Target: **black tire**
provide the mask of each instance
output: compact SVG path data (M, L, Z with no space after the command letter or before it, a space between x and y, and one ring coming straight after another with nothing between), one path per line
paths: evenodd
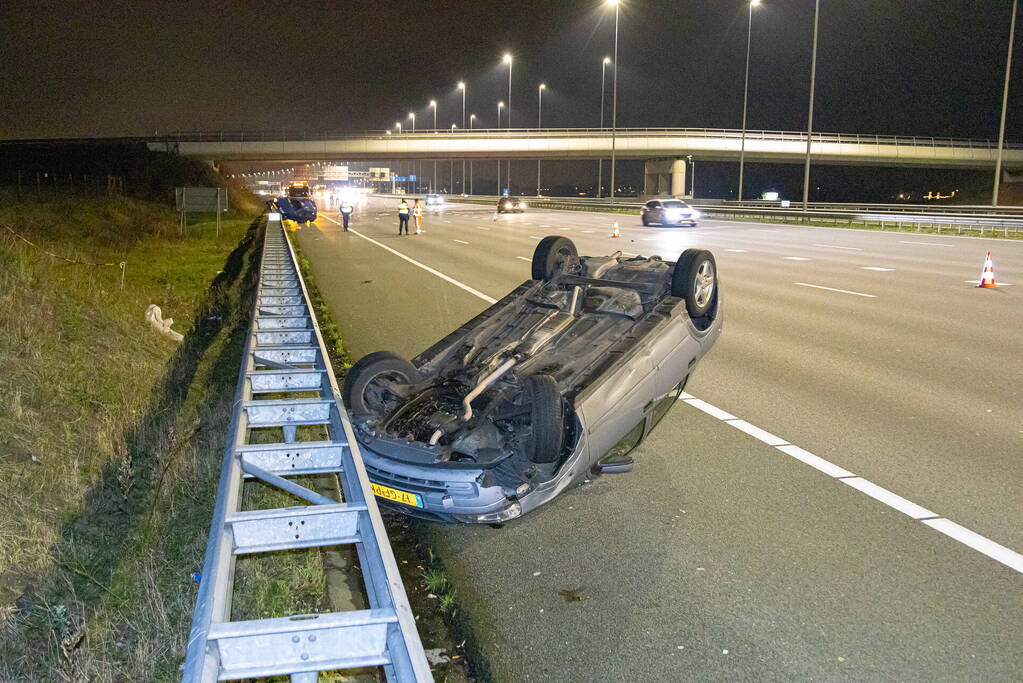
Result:
M366 399L366 389L375 379L384 378L406 384L415 384L423 379L417 368L407 360L392 352L386 351L378 351L366 355L353 365L346 374L342 390L342 397L347 408L357 413L369 413L373 412Z
M717 287L717 277L716 262L711 252L701 249L686 249L676 263L672 276L671 291L672 296L684 298L689 314L692 318L700 318L706 315L716 301Z
M646 227L650 225L649 218L648 220L647 216L643 215L642 217L641 215L641 221L643 226Z
M568 261L578 255L575 245L570 239L559 236L547 236L538 243L535 249L531 267L532 279L537 280L549 281L563 269Z
M527 456L532 462L544 464L556 462L560 457L564 443L564 415L561 396L554 379L547 375L533 375L526 380L524 391L526 400L530 406L530 417L532 432L532 437Z

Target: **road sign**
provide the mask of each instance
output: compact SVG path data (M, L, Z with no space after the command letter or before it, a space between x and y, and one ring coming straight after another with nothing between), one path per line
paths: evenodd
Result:
M417 176L414 174L413 174L409 176L408 177L411 182L415 182L417 180Z
M212 187L176 187L175 192L176 208L177 212L213 212L224 211L228 210L227 194L223 189Z
M397 182L404 182L408 179L404 176L392 176L390 181Z

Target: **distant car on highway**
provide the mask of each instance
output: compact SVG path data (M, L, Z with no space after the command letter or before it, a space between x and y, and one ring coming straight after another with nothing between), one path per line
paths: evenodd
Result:
M498 213L523 213L527 207L527 203L523 198L503 197L498 201L497 210Z
M640 213L642 223L645 227L651 224L668 225L675 224L695 227L700 219L700 212L683 201L678 199L649 200L642 208Z
M374 492L382 502L411 515L442 522L498 523L519 517L596 473L628 472L633 466L630 453L650 432L680 396L698 360L706 354L720 334L723 317L722 300L714 257L708 250L688 249L673 263L657 257L579 256L571 239L550 235L539 242L533 254L531 279L410 361L385 350L362 357L347 373L342 391Z
M425 196L424 205L433 213L438 213L446 206L445 198L441 194L432 193Z

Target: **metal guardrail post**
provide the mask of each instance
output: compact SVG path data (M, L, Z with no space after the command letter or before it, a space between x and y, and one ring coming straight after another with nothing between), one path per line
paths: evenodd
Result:
M195 683L289 674L293 682L316 681L317 672L381 666L389 681L420 683L433 680L390 546L297 263L278 216L272 213L267 223L258 290L242 362L183 672L183 681ZM356 548L370 609L233 622L230 618L236 556L286 550L311 549L350 544ZM255 477L313 503L295 507L255 510L241 510L241 490L246 477ZM307 474L336 474L343 501L334 501L287 478ZM250 442L251 429L278 428L283 437L275 443ZM314 440L298 439L302 428L315 431ZM303 398L265 398L302 391Z

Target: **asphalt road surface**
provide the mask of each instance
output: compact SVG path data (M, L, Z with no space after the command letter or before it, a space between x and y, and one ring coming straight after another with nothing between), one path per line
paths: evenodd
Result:
M385 348L411 357L529 277L529 260L540 237L558 233L574 240L581 254L633 253L674 259L687 246L709 247L717 257L725 305L725 332L686 387L694 399L678 403L635 453L635 471L599 477L499 530L485 526L436 527L437 545L498 680L1021 680L1023 667L1023 375L1023 242L705 220L698 229L641 227L636 216L540 210L493 220L490 207L451 204L441 216L425 216L426 235L397 237L396 201L375 198L355 215L348 235L326 214L297 235L354 357ZM974 288L986 251L993 251L998 290ZM622 238L609 238L613 220L620 221Z

